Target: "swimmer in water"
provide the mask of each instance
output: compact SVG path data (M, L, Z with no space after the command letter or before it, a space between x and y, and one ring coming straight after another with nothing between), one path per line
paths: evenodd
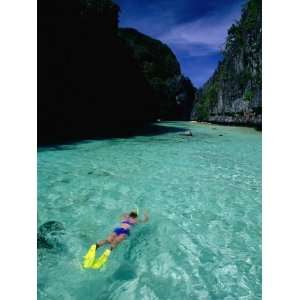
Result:
M113 233L110 234L105 240L101 240L96 243L96 249L106 244L106 243L110 243L111 247L110 248L111 252L119 244L128 236L130 235L130 232L131 228L137 224L142 223L146 223L149 219L148 214L144 212L144 219L143 221L139 221L137 212L132 211L128 215L127 213L123 214L121 218L121 222L120 226L114 229Z

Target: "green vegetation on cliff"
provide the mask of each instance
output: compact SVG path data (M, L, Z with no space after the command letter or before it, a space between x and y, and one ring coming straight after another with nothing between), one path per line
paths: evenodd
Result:
M229 30L223 55L223 59L219 64L213 75L197 93L195 105L193 111L192 118L198 120L220 120L226 124L225 116L234 116L239 117L236 122L251 122L249 115L253 118L257 118L257 112L261 112L261 70L262 66L261 55L261 48L262 44L261 37L261 0L249 0L243 8L241 18L237 23L232 25ZM247 114L247 121L243 116Z
M160 41L143 34L134 29L130 28L121 28L119 31L120 36L125 40L132 49L135 57L138 61L142 63L143 72L148 80L153 80L153 78L161 78L163 81L175 75L180 75L180 66L175 56L168 46L164 44Z
M174 54L168 46L160 41L143 34L132 28L123 28L119 30L119 35L128 47L133 51L133 55L148 83L153 90L158 104L158 118L163 119L184 119L189 120L193 102L195 90L190 80L181 74L180 66Z

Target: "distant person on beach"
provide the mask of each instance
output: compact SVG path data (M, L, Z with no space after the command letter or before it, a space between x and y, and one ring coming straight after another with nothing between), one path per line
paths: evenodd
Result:
M108 243L112 244L111 245L110 251L117 247L117 245L121 243L126 237L130 235L130 231L132 227L139 223L146 223L149 219L148 214L144 212L144 219L143 221L139 221L137 212L133 211L128 214L126 213L122 215L121 220L122 220L120 226L115 228L113 232L105 240L101 240L96 243L96 249L97 249L107 243Z

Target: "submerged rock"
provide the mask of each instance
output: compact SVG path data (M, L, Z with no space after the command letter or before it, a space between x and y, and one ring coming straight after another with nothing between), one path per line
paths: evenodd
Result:
M37 249L41 248L52 249L60 245L61 243L61 237L65 232L65 228L63 224L59 222L55 221L50 221L43 224L38 228L37 241Z

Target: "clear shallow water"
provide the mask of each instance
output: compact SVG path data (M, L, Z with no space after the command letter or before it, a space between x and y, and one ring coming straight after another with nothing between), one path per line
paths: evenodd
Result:
M241 299L246 300L261 299L261 134L253 129L194 124L186 122L171 122L159 124L173 130L159 135L138 136L126 139L111 139L95 141L85 141L76 144L38 149L38 225L54 220L63 223L66 233L60 237L61 243L55 249L38 249L38 299L105 299L115 300L166 299L170 300L195 299ZM83 256L91 243L107 236L118 223L119 215L137 206L142 210L147 209L150 215L149 223L137 226L129 238L113 252L106 266L101 271L83 270L80 266ZM190 128L195 136L191 137L182 136L176 128Z

